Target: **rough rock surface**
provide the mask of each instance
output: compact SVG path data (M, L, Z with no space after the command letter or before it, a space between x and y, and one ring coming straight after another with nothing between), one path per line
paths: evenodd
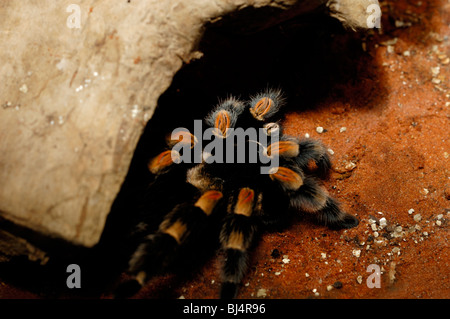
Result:
M27 2L9 1L1 4L0 21L2 50L0 50L0 169L0 217L28 229L89 247L97 243L103 229L106 217L126 175L138 139L156 107L158 98L169 86L174 75L183 64L202 55L195 50L205 24L231 12L249 7L273 7L284 13L270 21L282 20L325 4L326 1L215 0L173 1L122 1L113 4L108 1L93 1L83 0L74 5L59 4L51 1ZM372 1L355 1L368 4Z

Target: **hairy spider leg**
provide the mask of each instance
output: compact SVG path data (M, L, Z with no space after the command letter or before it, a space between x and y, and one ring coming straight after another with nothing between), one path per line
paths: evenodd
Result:
M223 196L221 192L217 191L206 191L194 204L188 203L178 204L164 219L156 232L145 237L143 241L137 247L129 262L128 272L134 279L124 283L116 290L116 298L123 298L132 296L146 284L149 279L156 275L160 274L171 265L177 256L179 249L183 246L190 240L192 236L201 233L202 229L207 226L208 217L211 215L216 205Z
M236 297L237 289L247 269L248 255L248 250L254 239L257 226L255 220L252 216L255 204L255 191L249 188L241 188L237 196L231 195L231 204L228 208L228 213L225 217L220 235L220 240L222 248L225 254L225 259L222 268L222 283L220 295L221 299L228 299Z
M253 117L254 118L259 121L266 121L270 119L272 120L273 116L277 113L284 104L284 98L281 91L282 90L268 89L253 96L252 96L249 102L250 108L250 112Z
M295 165L290 167L279 167L276 173L271 174L270 177L272 180L277 181L289 198L291 208L314 215L317 221L332 229L352 228L358 225L358 220L353 216L341 210L336 200L330 196L317 177L301 174L301 170L295 169Z
M224 139L227 135L227 130L235 127L238 118L245 108L245 104L234 97L230 97L225 100L220 101L218 105L205 117L205 121L208 126L215 128L215 134Z
M316 140L311 139L307 138L309 139L304 139L299 142L299 154L296 158L297 165L306 173L316 176L322 179L325 179L329 177L330 170L332 165L326 148L323 144Z
M345 229L356 227L359 223L358 219L354 216L343 211L339 206L338 202L329 195L323 208L316 212L316 217L319 222L323 224L329 228L334 230Z

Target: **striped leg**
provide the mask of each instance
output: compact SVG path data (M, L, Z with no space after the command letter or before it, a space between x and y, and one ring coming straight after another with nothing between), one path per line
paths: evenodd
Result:
M134 277L134 279L121 285L116 292L116 298L124 298L134 295L152 277L158 274L171 265L177 255L179 248L187 243L192 235L198 234L207 224L207 219L211 214L218 201L222 198L222 193L218 191L207 191L199 198L195 204L182 204L178 205L168 214L160 225L156 233L147 236L144 240L137 248L130 260L128 272Z
M221 244L226 256L222 269L222 284L220 296L223 299L235 298L237 292L237 288L243 277L247 269L248 250L255 236L256 229L255 220L252 215L255 204L255 194L253 190L249 188L242 188L239 192L237 199L232 198L231 204L229 207L229 212L225 218L220 237Z

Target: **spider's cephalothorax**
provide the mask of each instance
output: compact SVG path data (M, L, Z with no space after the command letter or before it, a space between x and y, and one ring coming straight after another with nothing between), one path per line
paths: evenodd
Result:
M180 256L189 256L188 250L209 240L206 236L215 236L225 256L222 269L222 286L220 294L221 298L233 298L246 271L249 251L261 232L274 226L283 225L288 217L288 212L299 211L312 214L320 222L333 229L352 228L358 224L358 220L353 216L342 211L336 200L331 197L323 186L321 181L327 178L331 165L327 150L320 142L308 138L301 140L283 134L282 128L276 121L276 114L284 102L280 91L268 90L254 96L246 103L231 97L219 103L205 119L205 124L212 132L215 147L204 146L201 162L185 163L177 150L169 149L175 145L182 146L185 152L199 146L202 138L182 129L177 140L169 140L167 149L149 161L148 168L155 178L149 188L151 200L148 204L148 216L163 214L162 221L156 229L140 225L140 240L130 259L128 271L134 279L121 285L116 293L118 297L128 296L134 293L152 277L165 272L180 261ZM170 199L165 198L163 192L167 192ZM266 172L261 169L266 164ZM151 196L152 192L159 195Z

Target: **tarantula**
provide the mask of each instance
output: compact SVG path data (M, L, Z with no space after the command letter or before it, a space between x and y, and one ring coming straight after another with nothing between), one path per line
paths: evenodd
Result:
M322 223L332 229L352 228L358 225L358 220L353 216L341 210L337 201L328 194L321 182L328 177L331 165L327 150L320 142L309 138L299 139L283 134L282 127L276 120L284 101L281 91L268 89L244 102L232 97L220 102L205 118L204 122L211 132L210 136L216 142L215 147L206 146L202 149L199 137L182 128L166 140L168 148L149 161L148 167L153 177L149 190L149 214L164 214L157 230L148 234L145 223L139 225L140 240L129 261L128 273L134 278L118 287L116 297L127 297L137 292L152 277L165 271L180 260L180 256L187 256L197 246L203 247L209 236L218 238L224 257L220 298L235 298L239 285L246 272L250 248L257 242L258 235L264 231L285 223L292 211L300 211L312 214ZM257 139L249 133L239 142L234 134L239 128L244 129L258 129L259 135ZM197 161L183 161L196 146L203 151ZM262 174L262 165L269 163L274 164ZM223 162L223 154L228 160Z

